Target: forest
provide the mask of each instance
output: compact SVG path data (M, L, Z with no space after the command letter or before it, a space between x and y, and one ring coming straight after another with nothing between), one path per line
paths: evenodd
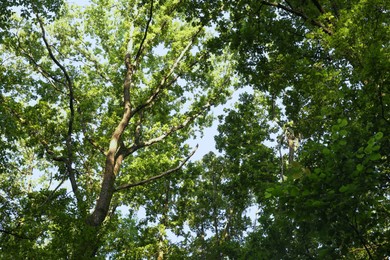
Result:
M390 259L390 92L390 0L127 0L0 0L0 259L261 259ZM217 133L213 138L204 137L211 132ZM201 149L208 151L199 155Z

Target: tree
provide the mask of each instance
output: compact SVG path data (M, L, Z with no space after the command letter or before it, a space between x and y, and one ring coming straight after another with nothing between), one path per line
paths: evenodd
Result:
M2 258L86 258L91 257L179 259L187 258L298 259L328 258L383 259L389 246L389 92L389 4L383 0L353 1L227 1L121 1L105 0L94 2L86 8L67 6L51 9L25 1L2 3L1 8L11 11L11 6L22 5L22 15L2 16L0 105L1 237ZM235 107L226 109L220 120L216 142L221 155L208 154L201 160L184 166L193 153L186 141L210 124L209 109L225 101L233 84L253 89L242 95ZM259 209L258 219L251 232L244 211L254 203ZM146 210L146 218L136 222L134 212L141 207ZM168 231L183 237L183 241L175 243L168 239ZM116 209L123 205L129 206L130 214L122 215Z
M84 9L74 6L64 5L55 19L47 19L41 8L45 5L28 3L30 17L14 15L9 19L9 32L1 44L2 56L1 108L3 157L2 163L2 200L7 201L1 212L9 213L2 218L2 247L16 250L5 252L3 256L17 252L28 258L49 251L53 259L71 255L72 258L90 257L96 254L105 240L106 234L116 222L115 211L119 205L138 206L145 188L131 188L150 183L179 170L192 154L188 145L183 145L186 140L195 134L195 130L208 125L207 111L213 106L223 102L229 93L231 71L228 53L213 55L205 52L202 43L207 40L205 24L195 19L187 23L181 13L182 3L178 1L96 1ZM38 186L25 183L38 169L43 179ZM72 191L71 195L60 187L69 182ZM28 244L29 250L21 250L21 240ZM157 196L161 185L157 183L158 189L152 195ZM33 223L40 223L34 230Z
M219 41L229 41L237 54L238 69L245 82L257 90L263 91L268 98L268 118L278 124L282 132L290 131L300 143L298 156L290 156L289 162L281 155L283 183L277 182L259 195L259 204L265 207L258 232L251 235L249 241L248 257L260 258L281 257L286 259L351 256L357 258L383 258L389 242L387 214L389 209L388 197L389 175L388 155L389 135L388 91L389 75L388 3L381 1L330 2L306 1L241 1L237 4L227 1L219 1L220 6L227 14L216 24L221 36L212 47L217 46ZM233 127L227 127L227 133L221 133L236 153L236 160L242 160L237 148L245 145L245 140L257 132L250 127L236 134ZM214 13L204 10L207 15L218 17L218 11L214 8ZM286 139L280 138L279 144L287 148ZM275 252L283 252L279 256Z

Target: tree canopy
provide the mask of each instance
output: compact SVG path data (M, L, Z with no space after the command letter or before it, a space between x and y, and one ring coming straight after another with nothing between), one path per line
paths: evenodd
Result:
M63 1L8 1L0 4L0 48L1 52L0 77L0 257L6 259L86 259L94 257L105 259L292 259L385 259L390 248L389 203L389 140L390 4L385 0L323 1L260 1L96 0L83 7ZM240 88L242 93L233 107L226 107L218 119L218 134L215 138L217 153L210 152L198 160L190 160L198 145L193 141L216 120L213 116L214 107L225 103ZM136 213L145 210L145 218Z

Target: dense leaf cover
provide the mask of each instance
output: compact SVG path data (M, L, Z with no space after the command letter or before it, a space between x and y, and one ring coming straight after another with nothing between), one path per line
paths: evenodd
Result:
M326 1L260 1L250 0L180 1L96 0L82 7L65 2L49 1L8 1L0 3L0 136L0 259L87 259L92 257L122 259L383 259L389 256L390 241L389 198L390 111L389 107L390 65L390 3L384 0ZM227 107L218 120L218 134L215 139L219 155L211 152L198 161L189 160L197 148L190 141L211 125L213 108L225 103L233 91L244 89L234 107ZM136 217L140 208L145 212L146 217Z

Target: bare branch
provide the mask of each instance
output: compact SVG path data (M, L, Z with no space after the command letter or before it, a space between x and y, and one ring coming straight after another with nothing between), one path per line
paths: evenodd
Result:
M134 187L144 185L154 181L162 178L181 169L186 163L194 154L196 151L198 147L198 145L196 145L196 146L189 156L182 161L178 166L172 169L166 171L158 175L152 177L135 183L122 185L115 189L115 192L122 190L128 189Z

